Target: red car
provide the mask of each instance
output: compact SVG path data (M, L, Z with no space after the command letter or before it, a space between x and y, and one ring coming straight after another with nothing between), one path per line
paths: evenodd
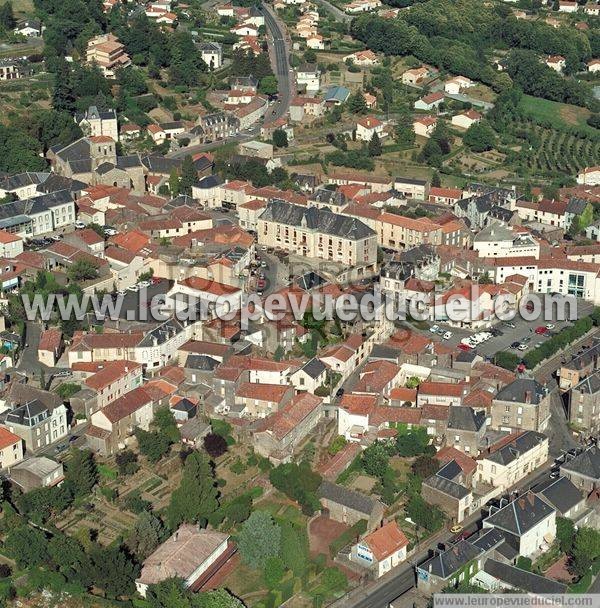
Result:
M517 367L517 372L520 373L524 373L526 370L526 366L524 363L520 363Z
M266 283L267 282L263 279L260 279L257 283L257 285L259 289L263 289L265 287Z
M469 351L473 349L472 348L466 344L460 343L456 346L461 350L465 351Z
M543 326L540 326L535 329L535 333L541 335L545 334L548 332L547 328Z

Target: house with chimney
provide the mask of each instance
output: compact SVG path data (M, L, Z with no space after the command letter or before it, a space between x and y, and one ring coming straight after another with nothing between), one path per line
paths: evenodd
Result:
M499 390L492 402L491 411L491 428L511 432L523 430L530 430L542 433L547 427L550 419L550 397L548 389L532 378L519 378Z
M379 578L406 560L409 541L393 519L364 537L351 547L350 560L369 570L374 578Z

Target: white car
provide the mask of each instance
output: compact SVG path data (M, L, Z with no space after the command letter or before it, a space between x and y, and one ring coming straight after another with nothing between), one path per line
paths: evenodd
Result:
M129 290L127 291L135 292L139 291L139 287L136 283L136 285L132 285L127 288Z
M443 334L442 338L445 340L449 340L452 336L453 335L452 332L448 331L447 331Z
M430 332L435 334L439 332L440 328L438 325L433 325L429 330Z
M126 295L126 291L124 290L119 290L118 292L117 290L117 295L120 296L124 296Z
M461 343L470 347L473 347L473 343L471 339L472 338L463 338L462 340L461 338Z
M115 236L118 234L117 230L116 230L112 228L107 228L109 229L104 229L104 232L105 236L112 237L110 236Z
M77 220L76 222L75 220L74 227L77 229L83 229L87 226L86 225L83 221L79 220Z
M491 333L489 332L481 332L480 335L485 342L493 337Z
M142 281L141 281L137 284L140 289L149 287L151 284L151 282L146 280Z
M522 343L516 348L520 351L524 351L528 349L528 345L524 343Z
M551 323L549 323L545 326L547 330L551 330L555 329L555 324Z

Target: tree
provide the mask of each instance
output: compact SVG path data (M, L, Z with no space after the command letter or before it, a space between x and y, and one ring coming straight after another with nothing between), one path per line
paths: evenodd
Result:
M382 148L380 140L377 132L374 132L370 141L368 145L368 153L370 157L380 156L382 152Z
M120 452L116 455L115 459L120 475L123 476L131 475L138 471L139 468L138 457L133 451L127 449Z
M413 429L406 432L399 434L396 441L396 449L399 455L405 457L413 457L422 454L426 451L428 444L428 438L426 433L420 433Z
M154 415L153 426L162 434L167 437L171 443L179 442L180 438L180 433L175 420L172 410L169 407L164 407L158 408Z
M222 436L214 433L210 433L204 437L203 442L204 448L209 455L214 459L219 457L228 451L227 441Z
M185 587L183 579L174 577L163 580L156 584L149 585L146 594L146 599L150 608L192 608L191 592Z
M556 536L560 546L561 551L565 553L570 553L574 544L575 536L575 528L572 520L562 517L557 517L556 521L557 529Z
M346 103L347 108L350 113L354 114L366 114L368 110L363 91L359 89L357 91L350 95Z
M98 277L98 268L94 263L86 259L80 259L73 263L69 268L67 272L67 276L71 281L78 282L94 279Z
M259 85L259 92L265 95L272 96L278 93L278 83L276 77L273 75L268 75L261 78Z
M440 467L439 461L432 457L427 455L421 455L413 463L411 467L414 474L417 475L423 479L425 479L436 473Z
M281 529L274 521L272 517L269 513L262 511L254 511L242 526L238 539L238 547L243 561L248 565L261 570L265 567L268 559L279 555L281 543Z
M140 428L136 428L135 433L138 444L141 453L146 456L151 463L156 463L169 452L172 441L160 431L146 431Z
M122 547L110 546L105 548L95 545L90 552L91 568L94 575L94 584L102 589L109 597L114 598L133 594L135 590L135 580L139 575L140 568Z
M433 532L440 528L443 522L443 516L441 512L436 506L428 504L420 495L412 495L408 502L406 509L407 514L416 525L429 531Z
M307 49L304 53L304 61L307 63L312 64L317 62L317 55L314 49Z
M192 187L198 180L198 176L196 168L194 165L193 159L190 155L186 155L182 164L181 175L179 182L179 193L190 196L192 192Z
M583 576L589 569L593 561L597 559L600 555L600 531L589 527L582 527L577 530L573 547L573 564L574 570L579 576Z
M288 137L286 132L282 129L276 129L273 133L273 144L278 148L284 148L288 147Z
M271 484L290 498L297 501L301 505L303 513L311 515L320 508L319 502L316 496L316 492L321 482L321 476L311 470L309 462L303 462L298 465L294 463L288 463L279 465L271 470L269 477Z
M200 593L197 596L196 604L197 608L244 608L244 604L237 598L225 589L221 588L211 591Z
M179 175L176 168L172 168L169 178L169 192L172 198L178 197L179 193L180 183L179 179Z
M5 542L5 547L9 555L14 558L19 568L28 568L38 566L43 564L48 560L47 545L47 541L45 535L41 530L25 525L11 530L8 535Z
M343 435L338 435L333 438L328 448L328 453L333 456L342 450L346 445L347 441Z
M194 452L188 456L185 462L182 478L179 488L173 492L166 516L170 528L175 530L182 522L197 523L204 526L211 514L215 512L218 507L218 490L215 484L214 473L206 456L202 453Z
M434 187L441 187L441 181L440 176L438 171L434 171L432 175L431 182L431 186Z
M138 558L141 561L150 555L164 539L165 535L165 529L161 520L149 511L143 511L139 516L135 523L129 540L128 545Z
M0 6L0 29L4 29L8 31L13 30L16 24L16 20L14 16L12 2L8 1Z
M389 457L386 449L382 442L376 441L364 450L362 456L362 463L364 471L369 475L377 477L383 477L389 466Z
M487 124L483 122L479 122L471 125L467 130L463 137L463 143L475 152L481 152L489 150L493 148L495 144L496 136L492 128Z
M91 451L71 448L71 459L67 462L65 476L65 484L71 487L75 497L81 497L89 495L96 484L98 480L98 472L94 457Z

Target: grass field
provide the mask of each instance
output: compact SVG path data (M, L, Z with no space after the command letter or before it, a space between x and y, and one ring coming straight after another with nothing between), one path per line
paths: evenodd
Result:
M586 119L590 116L590 111L582 107L556 102L527 95L523 95L520 104L520 109L524 111L528 116L541 121L547 121L557 128L574 127L579 127L584 131L598 135L598 130L586 124Z

